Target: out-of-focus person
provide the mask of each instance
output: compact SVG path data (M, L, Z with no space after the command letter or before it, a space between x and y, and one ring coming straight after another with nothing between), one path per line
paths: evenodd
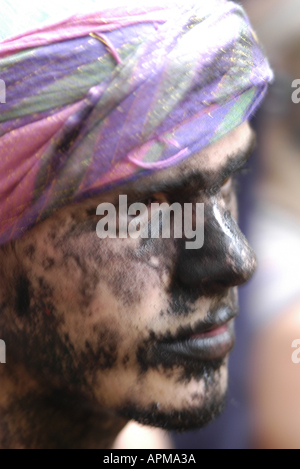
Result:
M274 69L276 78L265 105L260 136L260 150L263 166L256 194L256 208L253 215L249 237L258 257L258 269L253 280L248 306L254 334L250 364L250 396L253 412L253 446L261 448L300 448L300 364L294 363L291 356L295 350L292 345L296 339L300 339L300 277L299 273L300 257L300 105L292 101L292 95L295 90L291 84L300 77L300 0L267 1L262 5L255 0L249 0L246 7L254 26L262 40Z

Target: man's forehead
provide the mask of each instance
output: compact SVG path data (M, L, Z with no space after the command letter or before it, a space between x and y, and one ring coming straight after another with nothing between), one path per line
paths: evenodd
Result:
M253 150L256 141L255 134L247 121L213 144L191 157L177 166L163 170L147 177L142 178L127 186L124 193L137 192L155 192L170 188L170 190L178 188L187 184L195 179L203 180L204 186L209 178L213 184L215 179L216 180L228 177L233 171L244 164Z
M177 195L182 191L188 191L194 193L198 190L207 190L212 193L214 189L217 191L223 180L230 176L235 171L243 166L254 149L256 138L255 133L247 121L213 144L176 166L159 171L149 176L142 177L134 181L129 182L111 191L105 192L88 200L82 201L84 206L89 205L92 201L92 206L104 202L108 202L118 204L119 199L119 195L127 195L132 203L148 197L156 193L163 192Z

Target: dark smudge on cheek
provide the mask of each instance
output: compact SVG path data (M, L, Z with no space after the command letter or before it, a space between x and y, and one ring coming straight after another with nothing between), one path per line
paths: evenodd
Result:
M25 273L16 275L15 288L15 310L17 315L21 318L23 317L29 320L34 319L35 316L41 312L52 312L54 308L52 303L53 289L42 276L35 279L35 286Z
M109 370L114 367L118 360L118 349L121 337L117 330L106 326L100 325L94 327L94 335L91 341L86 340L85 345L85 349L81 354L81 362L85 370L89 372L97 372L97 370Z
M42 261L42 265L45 271L49 270L53 268L55 264L55 262L54 258L47 257Z
M19 274L16 279L15 298L15 309L17 314L21 317L28 315L30 304L30 299L31 295L30 290L30 283L27 277L23 274Z

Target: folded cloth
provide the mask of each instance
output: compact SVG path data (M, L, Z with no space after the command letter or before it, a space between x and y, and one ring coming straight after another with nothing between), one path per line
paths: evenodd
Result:
M135 0L128 4L100 11L94 8L54 21L48 18L47 22L13 37L6 37L0 44L0 77L6 85L6 103L0 104L0 245L19 237L34 225L50 216L64 205L82 200L121 184L177 164L219 139L249 118L258 107L272 78L272 73L242 7L232 2L223 0L172 2L160 1L144 7L138 6L140 0ZM1 13L1 22L5 21L5 9Z

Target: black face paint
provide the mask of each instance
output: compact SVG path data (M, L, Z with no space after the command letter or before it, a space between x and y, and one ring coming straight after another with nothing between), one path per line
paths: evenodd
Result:
M134 420L143 425L162 428L167 431L183 432L186 431L198 430L205 426L210 422L214 420L224 411L226 402L226 395L221 395L208 402L204 402L201 408L191 406L189 409L181 410L182 411L175 410L170 406L170 410L160 410L159 404L154 402L146 406L141 406L134 402L130 401L124 403L121 408L118 409L118 413L124 418ZM194 396L197 401L199 396Z
M229 211L220 208L214 197L212 200L208 200L205 205L205 226L204 236L205 240L203 248L199 250L187 250L181 249L177 264L177 276L182 285L186 285L188 289L193 289L196 296L196 291L199 296L211 296L221 294L227 289L244 283L250 278L254 271L256 266L256 260L255 255L236 223Z
M44 259L42 263L43 267L45 270L45 271L49 270L53 268L55 264L55 260L52 258L48 257Z
M28 314L30 303L30 283L27 277L26 276L21 274L22 275L18 275L16 282L16 292L15 309L18 315L21 316L25 316Z

